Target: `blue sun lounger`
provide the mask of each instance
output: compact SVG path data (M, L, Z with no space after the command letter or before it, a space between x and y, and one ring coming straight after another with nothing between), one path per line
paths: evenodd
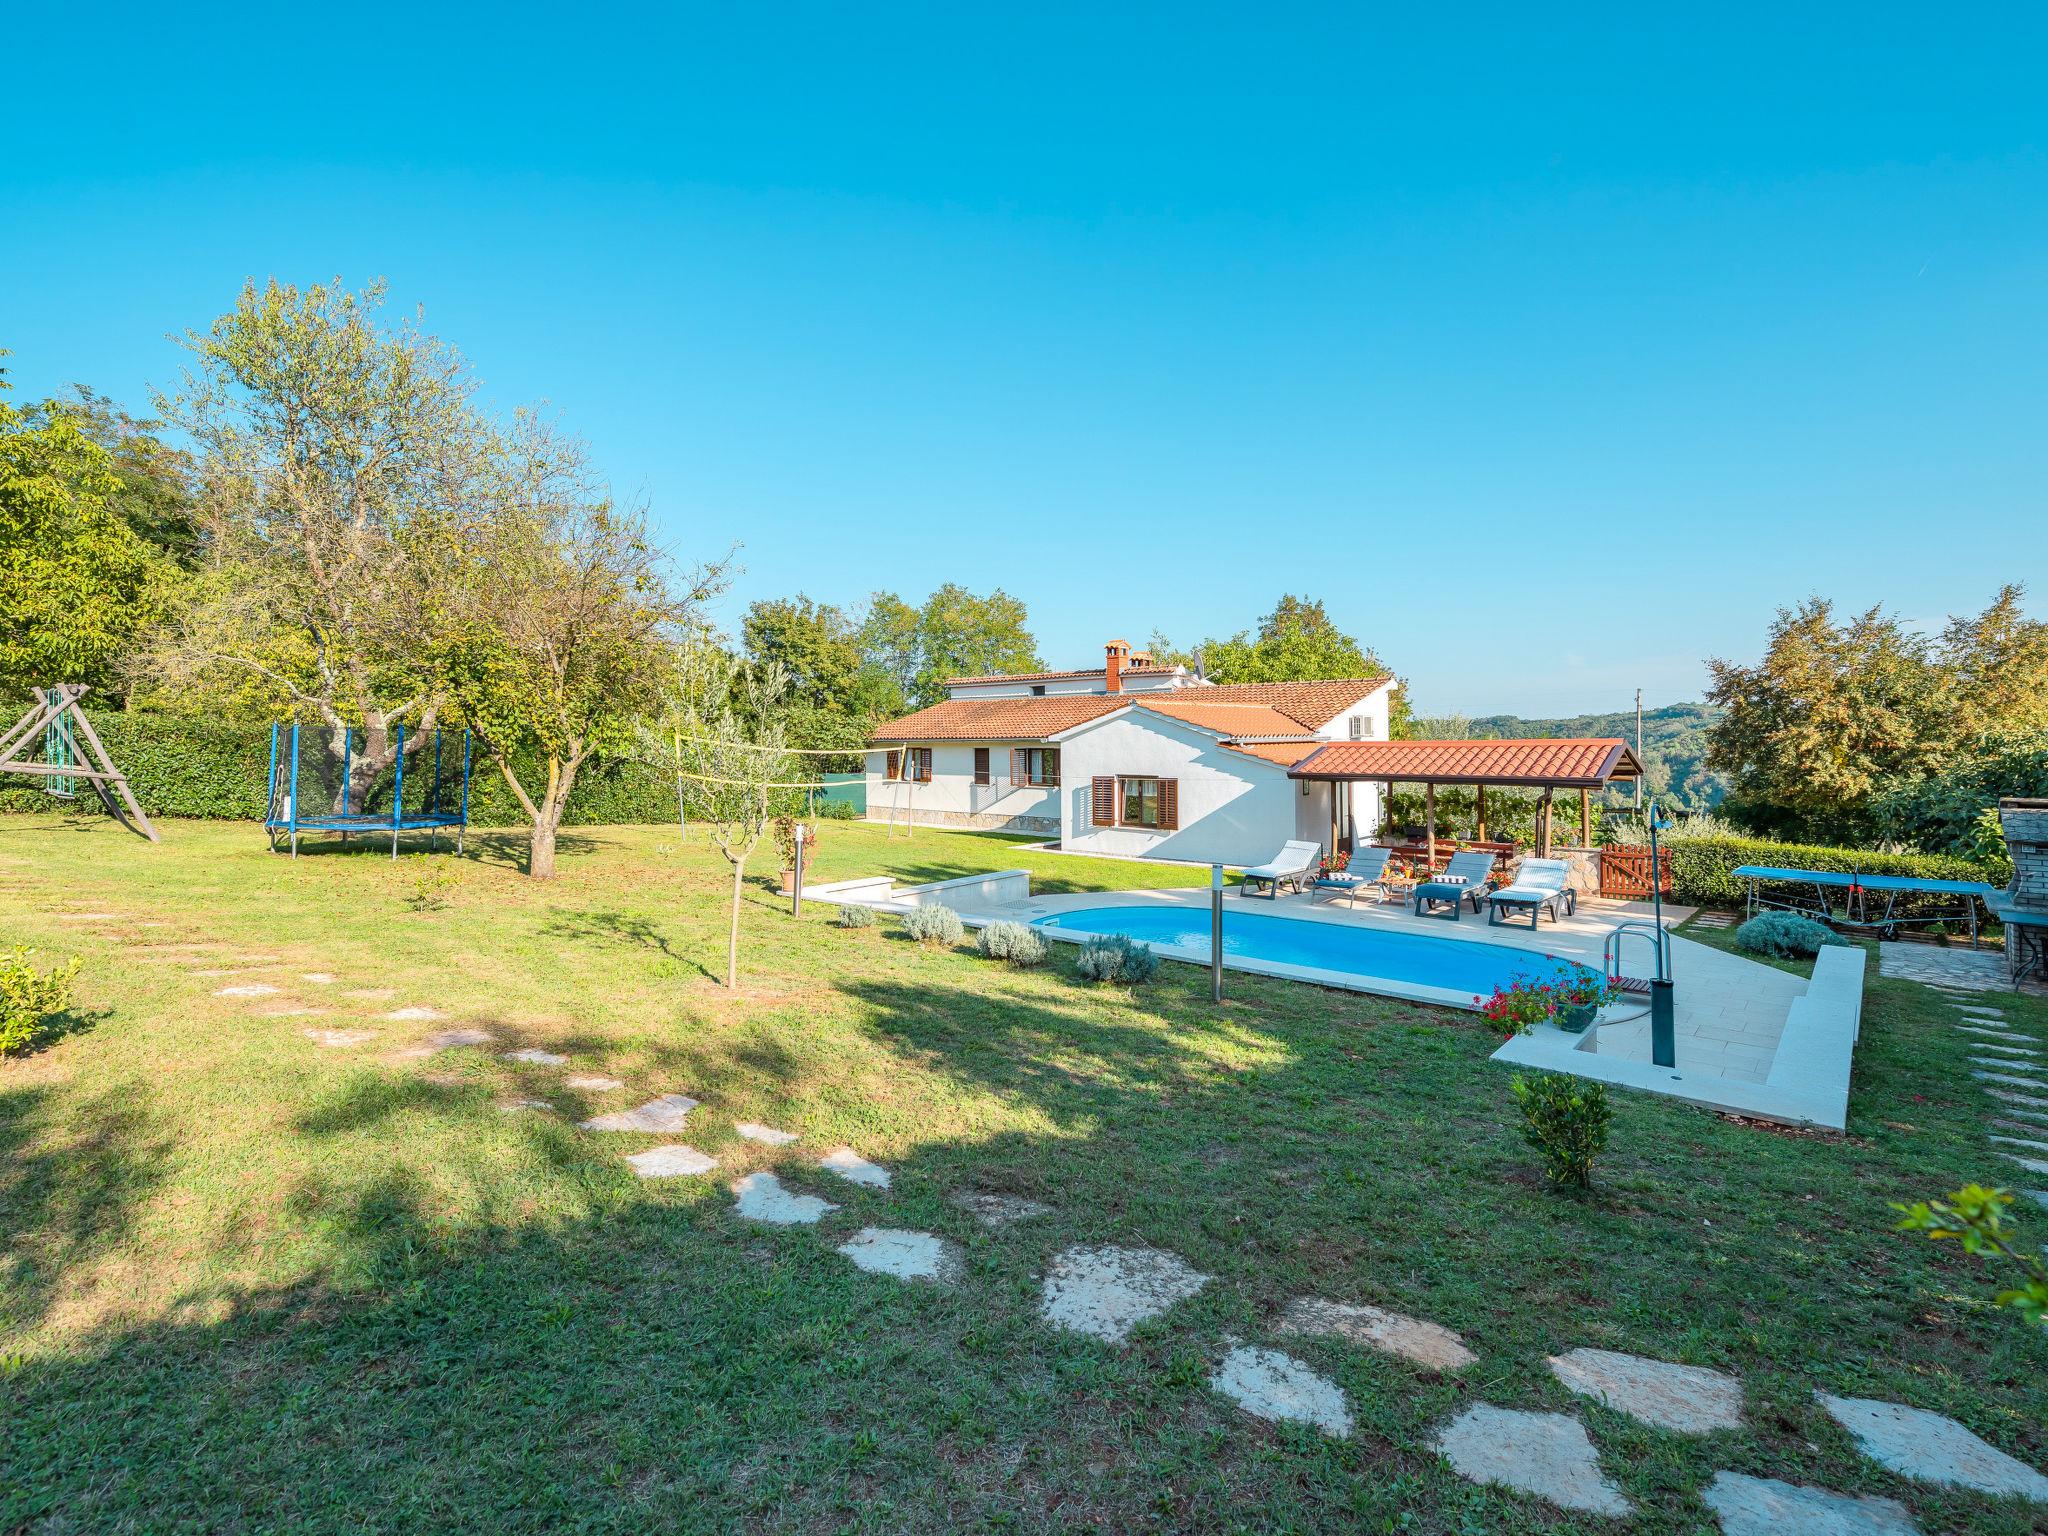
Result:
M1979 903L1987 899L1994 889L1984 883L1858 872L1822 871L1744 864L1731 873L1748 882L1747 915L1769 908L1799 912L1838 927L1875 932L1889 939L1902 927L1966 921L1973 949L1979 943ZM1950 899L1909 915L1898 910L1901 897L1921 896ZM1792 893L1768 894L1765 886L1792 886ZM1873 900L1880 895L1884 898L1880 909Z

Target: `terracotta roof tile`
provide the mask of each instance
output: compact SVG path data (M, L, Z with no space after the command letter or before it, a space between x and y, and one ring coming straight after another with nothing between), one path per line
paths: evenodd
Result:
M1264 704L1283 713L1301 725L1313 729L1335 718L1338 714L1391 680L1385 676L1363 678L1270 683L1229 684L1192 687L1179 696L1197 695L1208 703L1237 702Z
M877 741L1035 741L1127 706L1132 700L1124 695L1076 694L1052 696L946 700L877 727L870 739Z
M1530 739L1416 740L1329 743L1293 769L1298 777L1570 787L1598 787L1614 777L1633 777L1641 769L1622 738L1538 738Z

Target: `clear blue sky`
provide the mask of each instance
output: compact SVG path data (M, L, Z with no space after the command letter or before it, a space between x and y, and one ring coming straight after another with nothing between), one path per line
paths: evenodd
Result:
M574 8L400 9L25 7L9 17L8 144L0 163L0 330L20 399L80 379L137 406L179 366L167 333L209 321L247 276L375 278L471 357L496 402L551 401L685 554L745 545L726 623L753 597L801 591L850 605L878 586L915 598L946 579L1023 597L1049 660L1085 663L1110 635L1194 637L1249 626L1281 591L1312 593L1411 679L1420 709L1542 714L1698 696L1703 654L1754 655L1773 609L1815 590L1933 621L2021 578L2048 611L2048 25L2040 8L1857 5L1653 15L1644 7L1471 10L1417 30L1390 8L737 7L598 19ZM1474 626L1475 597L1504 623Z

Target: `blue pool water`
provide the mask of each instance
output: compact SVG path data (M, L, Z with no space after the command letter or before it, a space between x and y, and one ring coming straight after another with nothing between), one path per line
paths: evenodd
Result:
M1482 998L1520 978L1546 982L1585 967L1535 950L1440 938L1405 931L1306 921L1226 909L1224 921L1224 950L1230 955L1451 990ZM1038 919L1036 925L1095 935L1122 934L1149 944L1185 946L1208 952L1211 916L1206 909L1158 906L1110 906L1069 911Z

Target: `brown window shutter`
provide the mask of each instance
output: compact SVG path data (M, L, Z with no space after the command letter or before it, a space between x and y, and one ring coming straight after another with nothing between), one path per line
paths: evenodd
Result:
M901 777L901 757L898 750L889 750L886 755L885 779L896 780Z
M1116 779L1112 776L1093 776L1092 781L1092 824L1099 827L1108 827L1116 825Z
M991 781L991 757L990 748L977 746L974 750L974 782L978 785L988 785Z
M1014 748L1010 751L1010 778L1013 785L1022 785L1027 783L1029 778L1028 759L1026 749Z
M1178 830L1177 779L1163 778L1158 781L1158 828L1164 831Z
M912 762L916 781L922 783L930 782L932 774L933 751L929 748L913 749Z

